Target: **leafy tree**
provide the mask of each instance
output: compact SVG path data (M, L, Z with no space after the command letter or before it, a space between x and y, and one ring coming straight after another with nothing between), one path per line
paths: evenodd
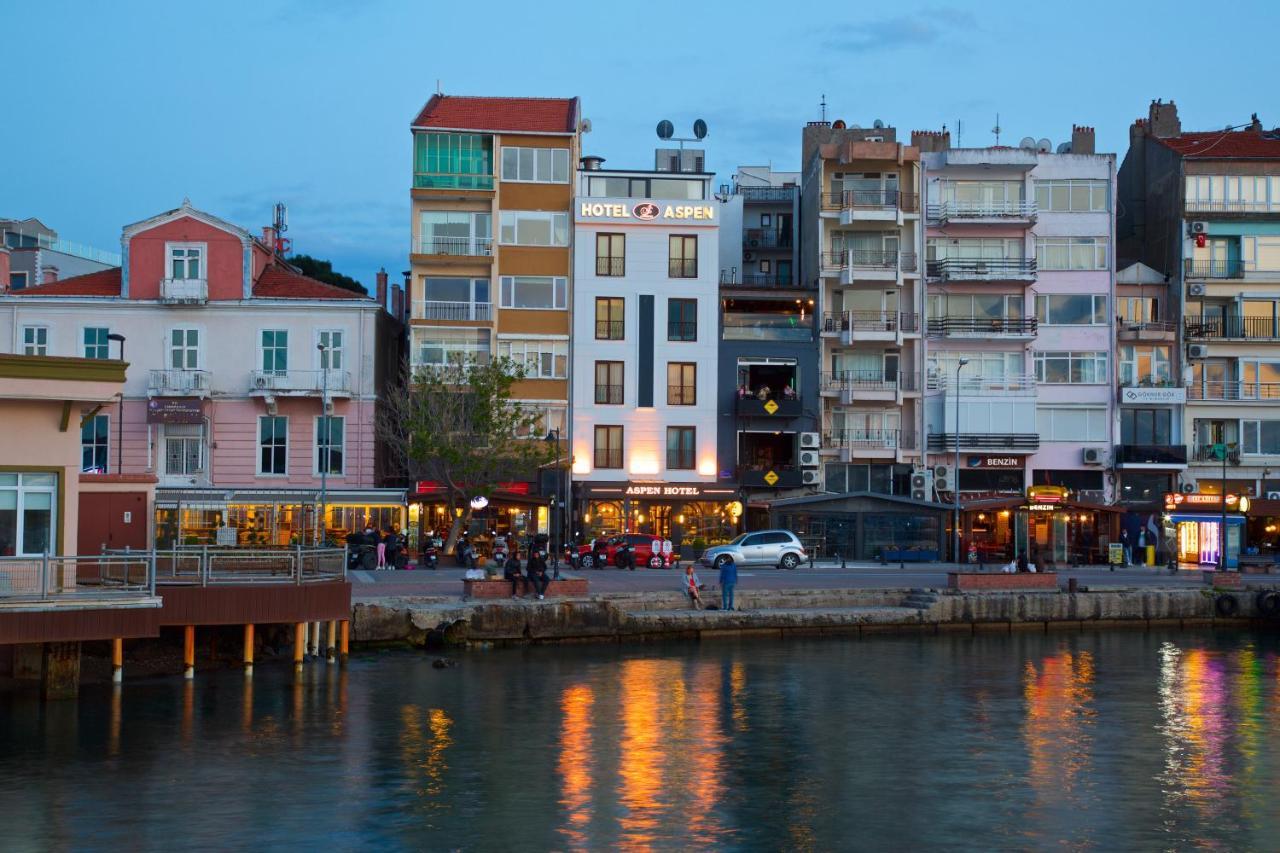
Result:
M334 271L330 261L312 258L308 255L295 255L288 258L287 262L298 268L304 275L335 286L361 294L368 294L366 287L356 280L348 276Z
M527 377L527 366L507 358L495 358L482 362L470 357L445 364L406 369L398 383L386 392L377 422L378 434L387 447L393 471L408 480L426 479L442 483L451 525L444 552L450 553L471 515L470 499L491 496L498 483L533 475L537 468L554 460L554 450L539 435L543 415L534 407L511 398L513 384Z

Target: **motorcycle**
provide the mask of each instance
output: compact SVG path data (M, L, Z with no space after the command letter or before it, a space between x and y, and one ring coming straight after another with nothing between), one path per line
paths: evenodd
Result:
M619 545L615 553L614 561L616 566L620 569L628 569L634 571L635 567L635 557L633 547L625 543Z

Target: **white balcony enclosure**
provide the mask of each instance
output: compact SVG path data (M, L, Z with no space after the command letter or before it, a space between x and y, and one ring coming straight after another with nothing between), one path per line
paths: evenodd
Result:
M351 395L351 380L350 371L340 369L320 370L290 370L284 371L272 371L256 370L251 374L250 385L250 393L255 396L271 396L286 395L303 396L320 395L327 392L329 397L347 397Z
M208 282L204 279L181 279L167 278L160 281L160 298L163 303L196 304L208 302Z
M204 397L210 394L210 372L203 370L171 369L154 369L149 372L148 385L148 396L165 396Z

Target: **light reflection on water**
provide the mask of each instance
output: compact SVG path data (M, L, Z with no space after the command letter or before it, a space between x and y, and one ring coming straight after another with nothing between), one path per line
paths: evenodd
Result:
M1280 836L1280 816L1271 803L1280 781L1280 642L1273 636L1124 633L1067 636L881 637L858 640L616 648L542 648L467 654L455 670L432 670L429 658L409 653L357 656L348 670L313 666L302 677L261 665L251 680L234 673L200 673L195 682L138 679L118 688L85 688L79 704L42 706L28 692L0 692L0 812L7 848L170 849L175 842L223 849L314 844L346 849L927 849L1265 849Z

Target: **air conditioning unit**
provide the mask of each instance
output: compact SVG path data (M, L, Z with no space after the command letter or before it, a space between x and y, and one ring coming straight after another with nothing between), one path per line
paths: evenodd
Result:
M1082 462L1086 465L1101 465L1105 464L1106 458L1106 451L1101 448L1095 448L1087 447L1082 449Z
M930 501L932 497L932 472L928 471L915 471L911 477L911 496L913 500Z
M1204 359L1208 357L1208 346L1197 344L1192 344L1187 347L1187 354L1189 359Z
M745 251L743 256L744 260L749 262L754 260L755 256L753 252ZM755 241L753 241L751 245L755 245Z
M818 451L812 450L806 450L799 453L799 463L801 467L808 468L819 467L820 459Z
M1189 223L1189 233L1193 236L1207 233L1208 229L1207 221L1193 221Z
M820 485L822 481L821 473L821 469L807 469L802 471L802 481L803 485Z
M1191 494L1196 492L1198 488L1197 482L1192 480L1186 480L1181 483L1180 490L1185 494Z
M750 238L748 244L753 248L759 247L759 238Z
M1203 297L1206 293L1206 285L1203 283L1192 283L1188 285L1188 297Z
M820 448L820 434L816 432L803 432L799 434L799 445L801 449L813 449L815 450Z
M934 468L933 475L934 485L938 491L947 492L953 491L954 487L954 470L952 466L939 465Z
M264 389L269 387L270 383L269 378L264 375L259 375L254 377L254 387L258 389Z

